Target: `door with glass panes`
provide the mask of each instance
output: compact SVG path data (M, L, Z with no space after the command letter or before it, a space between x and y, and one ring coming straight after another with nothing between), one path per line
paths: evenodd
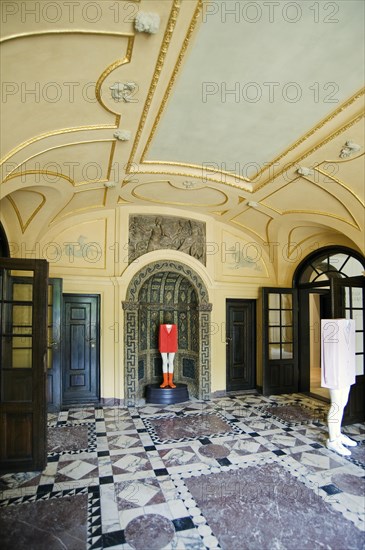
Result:
M46 463L46 393L47 319L48 263L44 260L16 259L0 258L0 355L1 359L0 372L0 472L43 470ZM18 280L26 276L27 282Z
M351 386L349 398L344 417L344 424L363 422L365 418L365 405L364 401L365 389L365 376L364 372L365 362L365 276L358 276L341 279L333 279L331 282L331 293L333 297L333 317L351 319L355 320L355 350L356 372L356 380L355 384Z
M295 289L287 288L263 288L263 394L265 395L297 392L299 379L297 343L297 316L298 312L297 301L297 293Z

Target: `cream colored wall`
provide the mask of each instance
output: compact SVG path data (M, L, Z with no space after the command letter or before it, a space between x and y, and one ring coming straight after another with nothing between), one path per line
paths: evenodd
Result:
M212 308L211 343L212 368L211 373L211 392L224 390L226 386L226 363L225 320L226 302L227 298L259 299L261 286L291 286L293 274L297 264L310 252L311 245L289 260L282 252L286 245L285 241L274 247L269 247L259 240L244 234L242 230L217 221L207 216L170 207L160 208L157 212L155 207L125 205L116 210L107 210L69 215L57 223L52 224L42 237L28 239L28 235L37 235L36 227L32 227L32 232L8 232L14 257L43 257L49 260L51 277L61 277L63 281L63 291L69 293L101 294L101 395L105 398L124 398L124 374L123 370L124 348L124 312L122 308L130 281L136 273L151 262L168 259L185 263L201 277L207 287ZM207 258L206 266L194 258L176 250L149 252L128 266L128 236L129 216L136 214L170 215L196 219L206 223ZM262 324L260 313L261 304L258 300L257 337L257 383L262 386L261 344ZM5 230L9 231L10 226L5 224ZM324 234L322 242L328 241Z
M70 216L55 224L39 239L31 243L17 234L17 242L13 244L13 250L22 255L46 257L50 265L50 276L63 278L63 292L82 294L101 294L101 395L105 398L124 398L124 374L123 370L124 348L124 312L122 308L130 281L137 272L151 262L168 259L182 262L194 270L202 279L207 287L212 308L211 324L212 392L224 390L226 385L225 311L227 298L258 299L260 286L276 284L274 267L264 250L250 238L244 238L241 231L215 221L207 216L195 214L193 218L206 223L207 265L203 265L197 260L184 253L172 250L150 252L128 266L128 236L129 216L136 214L153 214L189 217L186 211L172 208L163 208L158 211L153 207L140 207L124 206L115 211L92 212Z

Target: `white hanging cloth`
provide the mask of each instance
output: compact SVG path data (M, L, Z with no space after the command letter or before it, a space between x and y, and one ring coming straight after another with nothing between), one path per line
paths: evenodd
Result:
M355 383L356 368L355 345L355 321L351 319L321 319L321 386L326 388L335 389L341 389L349 386Z

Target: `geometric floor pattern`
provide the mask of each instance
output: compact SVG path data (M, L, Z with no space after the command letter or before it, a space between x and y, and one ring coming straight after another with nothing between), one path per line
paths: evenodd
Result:
M345 426L342 431L358 442L350 457L343 457L325 448L327 404L300 394L265 397L260 395L237 395L205 401L194 400L169 406L147 404L138 408L88 406L83 409L75 408L49 415L48 462L44 472L9 474L0 478L0 519L1 549L120 549L212 550L271 549L292 550L308 543L308 548L335 550L365 548L365 424Z

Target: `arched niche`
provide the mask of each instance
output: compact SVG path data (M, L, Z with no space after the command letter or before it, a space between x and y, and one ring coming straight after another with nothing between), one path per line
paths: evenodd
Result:
M133 406L141 399L146 384L161 380L160 357L157 348L157 332L159 324L163 322L173 322L178 325L179 335L179 348L174 367L174 379L188 384L190 395L200 399L210 399L210 319L212 306L209 302L208 292L204 283L199 275L189 267L177 261L156 261L146 266L134 275L128 287L126 299L123 303L124 315L124 375L125 403L129 406Z

